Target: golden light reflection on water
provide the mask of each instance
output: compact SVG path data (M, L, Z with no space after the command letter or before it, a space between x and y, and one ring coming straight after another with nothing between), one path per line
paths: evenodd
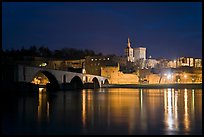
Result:
M189 123L190 123L188 115L188 98L187 89L185 89L184 94L184 105L185 103L184 108L185 108L184 115L184 126L187 131L189 131Z
M82 119L83 127L85 127L86 123L86 105L85 107L86 103L86 91L82 91Z
M171 131L176 131L180 130L178 128L178 111L177 107L178 99L178 91L176 91L173 89L168 88L167 91L165 88L164 93L164 109L165 111L164 116L164 120L166 127L167 134L171 134L173 132Z
M184 129L183 130L187 133L192 130L191 129L192 125L190 124L193 124L193 120L195 119L195 100L194 89L180 89L176 90L172 89L166 89L168 90L164 90L164 111L165 109L164 119L166 126L166 130L167 134L174 134L174 131L180 131L181 129L182 128L178 125L181 124L182 124ZM198 98L197 96L197 104L200 104L202 101L202 99L200 95ZM199 114L202 113L202 107L198 106L197 105L197 110ZM203 92L201 90L197 90L197 95L198 95Z
M50 110L49 110L50 108L49 103L47 98L46 89L42 88L39 88L38 101L38 120L39 122L44 121L44 120L49 121L50 117L49 119L50 115Z
M164 124L162 128L158 127L158 131L165 132L165 134L175 134L175 132L179 132L181 130L187 132L191 130L191 117L194 117L195 109L195 96L194 90L188 89L159 89L120 89L114 90L116 89L109 89L101 91L83 90L82 95L82 119L83 127L92 126L97 125L96 122L101 123L106 123L108 127L112 125L123 125L127 130L129 134L133 134L138 130L141 132L147 132L150 123L156 126ZM199 107L200 102L202 102L202 98L199 96L197 100L197 111L202 114L202 108ZM189 112L191 109L191 116L189 116ZM163 123L159 123L160 120ZM201 92L201 90L196 92Z

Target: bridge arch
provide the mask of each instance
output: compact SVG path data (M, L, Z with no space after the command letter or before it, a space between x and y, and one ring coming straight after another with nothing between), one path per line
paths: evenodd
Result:
M105 79L104 82L104 84L109 84L109 83L108 79Z
M100 85L98 80L95 76L92 80L93 84L94 84L94 88L100 88Z
M41 79L42 81L39 81L42 83L36 83L40 85L47 86L45 87L49 89L46 90L51 90L55 91L60 89L59 83L58 82L56 78L51 72L47 71L41 71L41 70L37 72L34 76L32 80L32 83L35 83L35 78L36 80L38 76L41 76L44 78ZM43 82L41 82L44 80L42 79L44 79L46 81L47 79L47 82ZM46 77L43 77L43 75L45 75L44 76Z
M83 87L83 83L80 77L78 76L74 76L70 82L70 84L71 88L76 89L82 89Z

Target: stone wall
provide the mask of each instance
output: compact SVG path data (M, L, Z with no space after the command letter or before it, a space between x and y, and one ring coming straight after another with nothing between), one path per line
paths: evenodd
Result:
M151 73L146 75L145 77L146 81L144 84L159 84L184 83L202 83L202 73L188 73L182 72L184 73L175 73L171 75L167 74L165 75L155 74ZM103 76L109 78L110 85L111 84L139 84L139 79L137 75L133 74L125 74L119 71L119 65L118 67L114 66L107 66L101 68L101 76Z
M111 84L138 84L139 79L137 75L133 74L125 74L119 71L119 65L118 67L112 66L105 66L107 67L102 67L101 70L101 76L103 76L109 78L110 85Z
M161 78L160 84L161 82L161 84L174 83L202 83L202 72L201 74L187 73L176 73L172 75L170 76L172 77L165 76L164 74ZM160 75L156 74L151 74L147 76L147 80L149 81L149 84L158 84L160 79Z

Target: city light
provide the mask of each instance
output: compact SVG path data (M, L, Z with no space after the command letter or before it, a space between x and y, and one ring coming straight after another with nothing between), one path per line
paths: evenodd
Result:
M43 67L47 66L47 63L43 63L38 66Z
M167 79L171 79L172 75L170 74L168 74L167 77Z
M86 76L83 76L83 82L87 81L86 80Z

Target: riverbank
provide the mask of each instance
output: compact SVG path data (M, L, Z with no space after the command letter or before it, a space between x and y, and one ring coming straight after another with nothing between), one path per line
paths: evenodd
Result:
M166 88L177 88L179 89L188 88L192 89L190 88L197 89L202 89L202 83L197 83L185 84L187 83L183 84L179 84L175 83L176 84L114 84L104 85L101 87L106 88L146 88L151 89Z

